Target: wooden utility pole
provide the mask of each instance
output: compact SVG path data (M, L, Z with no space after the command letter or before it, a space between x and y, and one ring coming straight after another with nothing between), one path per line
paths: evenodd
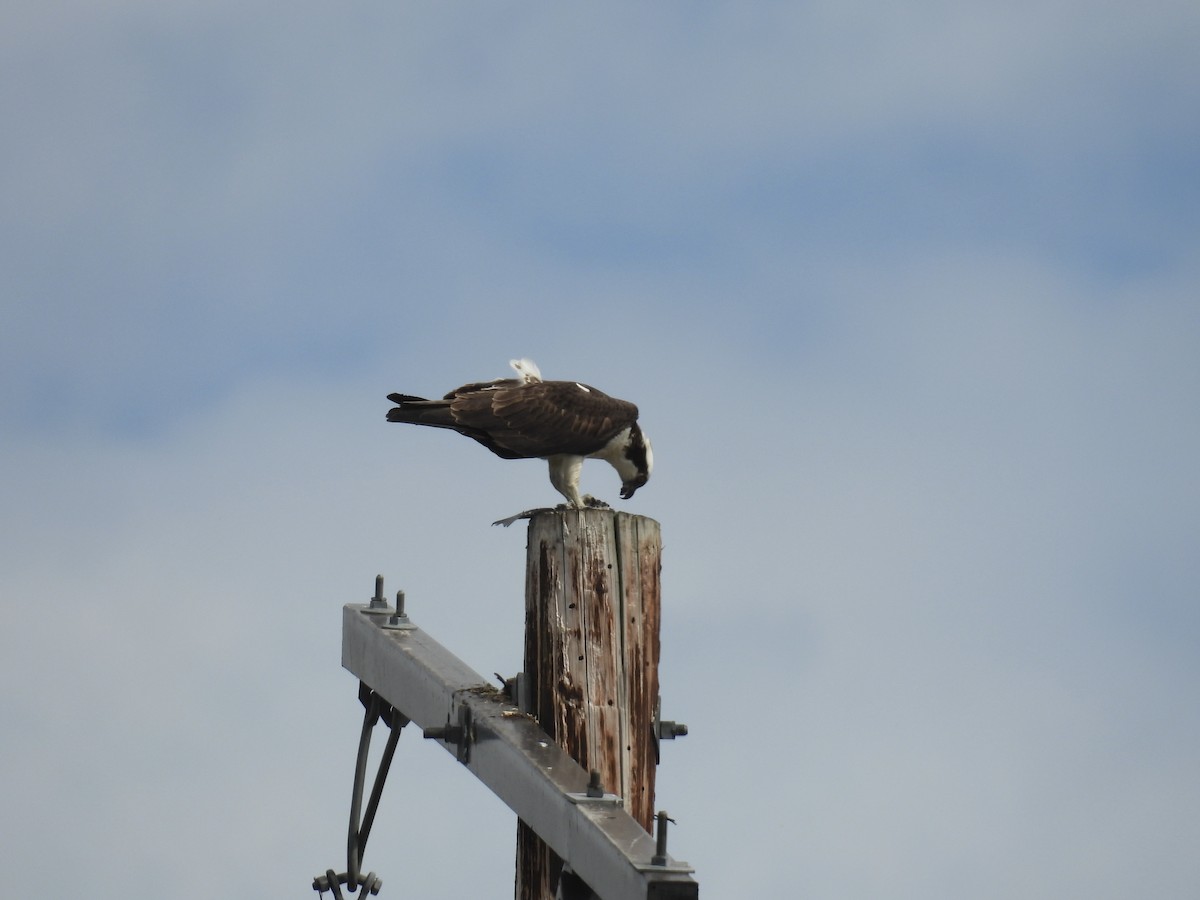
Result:
M659 692L661 539L658 521L604 508L538 511L530 520L527 549L526 610L524 669L531 683L535 715L543 729L586 770L598 772L603 790L623 798L625 808L646 831L653 831L655 782L654 711ZM518 823L516 900L553 900L562 867L560 859L522 822Z

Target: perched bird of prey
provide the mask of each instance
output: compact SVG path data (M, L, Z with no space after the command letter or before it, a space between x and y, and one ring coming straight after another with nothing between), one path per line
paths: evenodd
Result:
M638 426L638 408L632 403L612 397L592 387L572 381L545 381L533 361L523 359L510 362L519 377L462 385L436 401L394 392L387 397L397 405L387 413L387 421L451 429L475 440L503 459L540 458L548 459L551 482L573 508L596 502L580 495L578 483L583 461L587 457L605 459L616 469L622 481L621 497L628 500L649 478L653 462L651 443Z

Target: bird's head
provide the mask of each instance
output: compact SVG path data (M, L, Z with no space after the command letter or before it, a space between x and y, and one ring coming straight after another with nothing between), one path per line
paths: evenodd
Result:
M648 481L653 467L653 453L650 441L636 422L630 427L627 441L623 446L619 461L615 466L622 479L621 498L628 499Z

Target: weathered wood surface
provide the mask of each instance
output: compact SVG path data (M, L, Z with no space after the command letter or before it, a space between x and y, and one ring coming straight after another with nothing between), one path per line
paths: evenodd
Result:
M539 511L530 521L527 548L525 670L532 681L536 717L544 730L585 769L599 771L604 790L622 796L627 810L648 831L653 830L655 762L652 729L655 702L658 696L661 546L660 525L653 519L603 509ZM518 823L516 900L553 900L561 863L524 823Z

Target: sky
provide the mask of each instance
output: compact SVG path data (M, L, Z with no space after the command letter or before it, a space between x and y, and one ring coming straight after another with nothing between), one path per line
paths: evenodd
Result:
M490 522L557 499L540 461L502 461L454 434L388 426L386 393L440 394L461 383L505 376L509 358L531 356L547 377L580 380L637 403L656 454L653 480L628 502L603 462L585 465L583 489L663 525L663 712L691 732L663 749L656 805L672 814L671 854L694 864L703 896L838 900L1191 898L1200 879L1200 475L1200 7L1191 2L993 2L499 3L13 2L0 12L0 496L0 856L39 897L308 897L314 874L345 867L345 830L361 712L355 679L340 667L340 608L369 598L377 572L406 593L411 618L482 674L521 668L525 533ZM404 733L363 864L383 879L382 897L511 897L515 817L440 748Z

